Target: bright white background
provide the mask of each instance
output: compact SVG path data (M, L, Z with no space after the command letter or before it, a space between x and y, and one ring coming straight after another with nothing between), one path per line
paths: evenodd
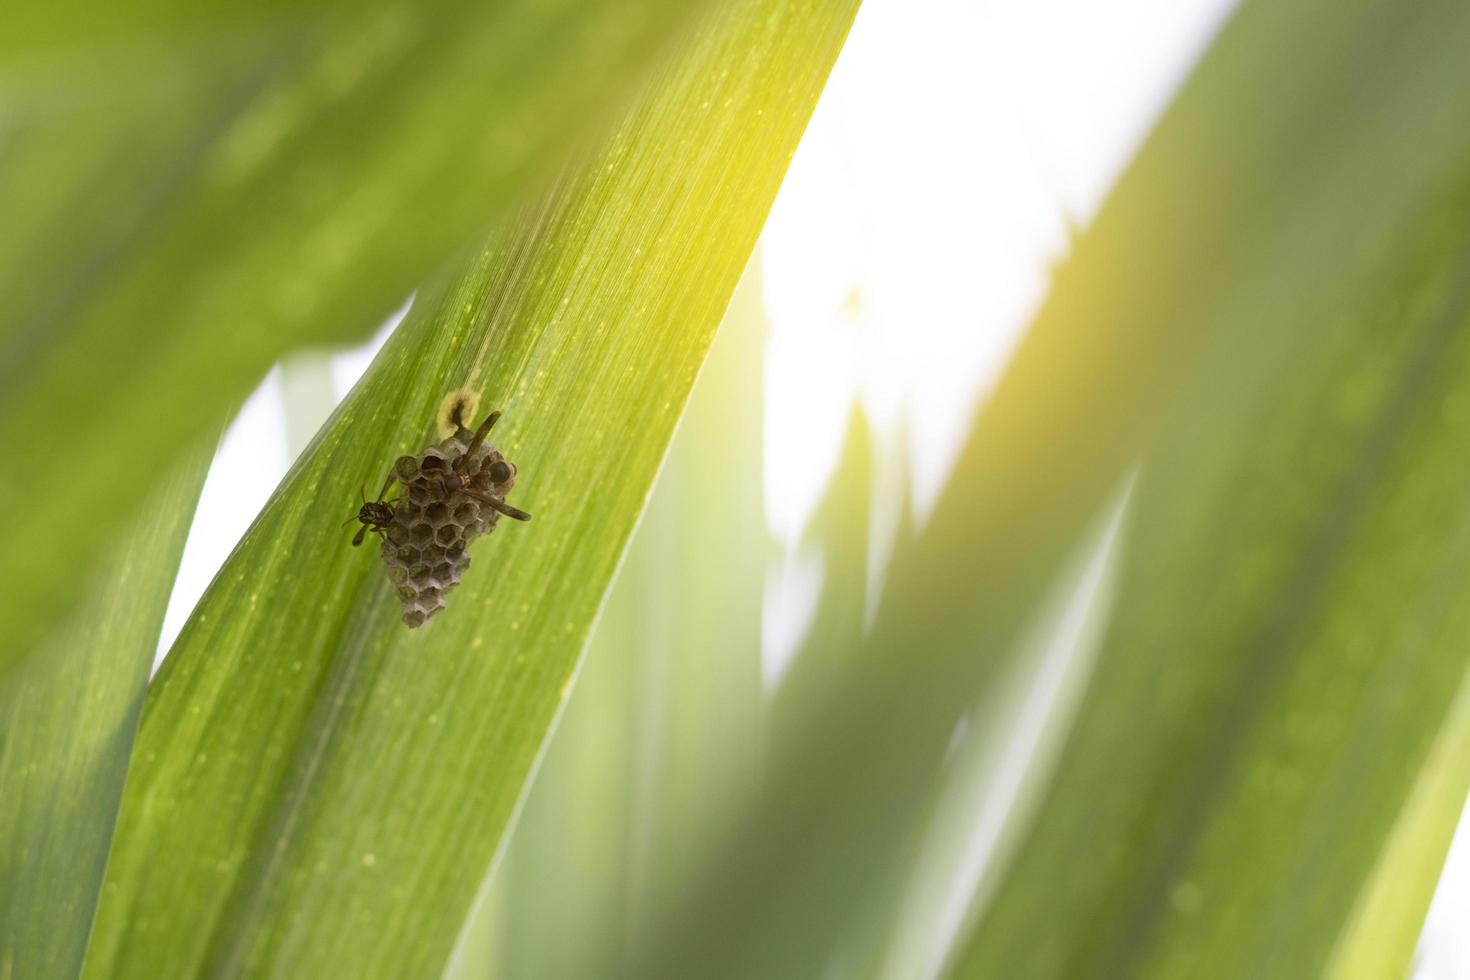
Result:
M1085 225L1152 122L1233 5L1229 0L1033 0L1007 3L953 0L867 0L773 209L763 242L764 291L771 327L766 373L766 512L775 539L792 548L834 467L853 398L860 398L886 461L911 466L919 519L935 502L979 399L994 380L1046 286L1048 266L1065 250L1068 225ZM160 653L171 643L200 594L290 464L279 369L249 399L224 441L206 484L167 616ZM1470 978L1470 947L1461 926L1470 921L1470 830L1463 824L1421 942L1416 980ZM789 561L768 601L767 666L774 675L819 584L820 572ZM391 330L390 322L370 344L332 359L333 396L345 395ZM875 501L882 525L885 499Z

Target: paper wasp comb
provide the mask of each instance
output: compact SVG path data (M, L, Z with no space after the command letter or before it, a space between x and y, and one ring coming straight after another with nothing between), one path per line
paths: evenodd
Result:
M355 519L362 523L355 544L370 530L383 535L381 554L400 601L404 621L410 628L420 626L445 606L447 594L457 587L471 560L466 550L478 538L493 531L501 516L529 522L530 515L504 501L514 483L516 467L485 439L501 413L493 411L474 432L464 427L461 412L454 413L455 432L416 455L398 458L377 501L364 501ZM395 479L403 488L395 502L382 499Z

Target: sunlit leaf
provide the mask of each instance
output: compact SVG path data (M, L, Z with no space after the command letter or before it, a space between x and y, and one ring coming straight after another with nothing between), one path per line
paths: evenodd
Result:
M559 704L569 691L583 643L649 491L693 380L857 5L750 0L721 8L647 92L604 149L481 251L464 274L444 288L428 290L276 494L205 596L149 692L88 961L91 977L243 972L296 976L421 975L442 970ZM407 630L373 549L350 549L339 523L355 504L358 481L379 478L398 454L424 445L443 396L467 385L506 413L493 439L521 469L511 501L535 514L532 524L503 527L473 550L474 563L444 613L419 630Z
M13 527L8 546L29 561L0 566L0 673L24 658L48 623L77 600L74 570L94 562L103 541L132 520L173 458L211 433L273 363L293 346L363 338L422 281L485 234L511 201L540 188L562 163L570 144L584 140L700 5L647 0L555 0L543 3L381 0L347 6L236 2L210 17L155 0L131 28L103 16L99 28L48 27L28 4L14 11L21 37L37 24L33 47L0 61L0 436L0 510L13 511L24 498L31 519ZM43 496L30 489L58 454L47 433L61 433L87 451L89 477L52 480Z
M668 902L754 785L764 707L760 655L762 573L766 549L758 497L751 494L762 472L760 419L729 407L761 404L764 319L754 261L731 304L589 646L586 662L477 920L471 923L456 978L574 977L612 974L622 963L633 932L659 921L655 909Z
M844 661L852 666L837 686L809 683L802 731L777 746L762 803L640 964L647 975L817 975L853 909L907 847L937 783L958 722L1003 675L1020 632L1083 526L1095 519L1128 467L1160 432L1172 433L1171 468L1195 480L1177 505L1200 517L1188 526L1208 537L1168 541L1161 527L1158 552L1174 547L1202 574L1212 549L1248 568L1255 539L1221 505L1248 484L1255 500L1300 490L1266 477L1299 471L1319 458L1315 442L1291 442L1294 457L1271 474L1221 474L1247 443L1275 433L1281 414L1334 390L1321 378L1347 342L1367 387L1349 407L1370 412L1378 383L1395 384L1404 345L1439 306L1450 312L1467 222L1460 190L1470 183L1470 103L1446 95L1470 85L1470 64L1462 55L1470 14L1461 4L1250 2L1234 17L1059 271L1050 294L977 427L929 524L896 556L869 638ZM1100 778L1074 785L1038 812L1068 831L1038 834L963 962L978 976L1101 974L1142 967L1167 951L1217 957L1222 976L1262 975L1256 955L1275 947L1299 967L1283 975L1309 975L1312 951L1331 947L1351 893L1409 784L1450 694L1456 654L1427 642L1397 677L1414 723L1367 714L1350 718L1382 736L1373 770L1395 769L1321 838L1346 849L1346 858L1320 879L1295 875L1271 900L1295 903L1303 891L1344 893L1269 919L1255 911L1262 931L1241 943L1240 918L1199 916L1193 928L1160 929L1187 852L1189 820L1152 850L1139 828L1169 824L1179 806L1214 817L1193 794L1214 777L1220 755L1193 756L1138 712L1158 688L1159 660L1092 709L1124 720L1089 728L1085 717L1075 739L1107 773L1120 768L1124 743L1166 759L1193 779L1168 796L1162 769L1132 777L1142 797L1111 788L1130 813L1147 812L1126 838L1102 836L1107 813L1083 788L1111 787ZM1199 672L1248 687L1252 660L1217 636L1208 654L1158 632L1147 658L1168 656L1169 676ZM1235 885L1255 887L1290 868L1325 872L1326 847L1292 865L1261 836L1228 857ZM1383 609L1362 609L1364 631L1406 629L1418 613L1398 603L1410 588L1433 589L1424 577L1382 590ZM1419 555L1453 582L1457 523L1446 499L1421 499L1432 516L1413 532L1438 526L1445 549ZM1188 623L1205 617L1190 582L1149 574L1184 594L1172 601L1139 587L1138 607ZM1293 524L1265 558L1311 560L1312 536ZM1254 822L1289 830L1295 817L1266 807L1220 819L1246 835ZM1264 623L1257 608L1203 607L1247 637ZM1463 450L1421 475L1421 484L1464 485ZM1446 374L1422 374L1424 424L1451 391ZM1142 849L1136 889L1115 895L1106 879ZM1261 594L1286 604L1290 579L1264 577ZM1318 520L1316 491L1279 503ZM1323 433L1334 460L1363 446ZM1291 771L1326 781L1337 771L1294 765ZM718 968L709 970L703 951L725 942ZM1425 356L1453 360L1456 340ZM1420 436L1392 431L1412 454Z
M1311 360L1270 361L1239 352L1222 373L1219 359L1191 379L1191 398L1149 453L1136 491L1119 602L1073 737L1027 842L987 909L965 960L966 975L1072 976L1083 969L1124 976L1316 975L1326 966L1466 673L1470 602L1469 414L1455 407L1470 395L1470 310L1461 283L1470 237L1470 196L1455 188L1390 241L1396 252L1370 254L1317 316L1293 310L1260 310L1260 322L1313 342ZM1425 908L1434 880L1421 880L1410 907ZM1454 823L1459 799L1439 817ZM1438 218L1457 214L1456 229Z

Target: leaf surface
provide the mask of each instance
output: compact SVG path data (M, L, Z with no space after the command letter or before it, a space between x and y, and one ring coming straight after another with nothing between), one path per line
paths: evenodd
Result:
M1068 258L1006 375L985 407L931 521L895 557L871 632L845 660L852 668L835 687L792 675L807 705L802 728L774 747L763 802L746 814L724 857L641 961L640 974L703 973L704 949L730 943L715 975L814 975L826 967L849 915L903 855L942 775L958 723L998 683L1057 568L1141 454L1157 480L1190 481L1147 498L1174 511L1137 515L1164 567L1134 566L1131 605L1150 626L1142 647L1120 641L1089 697L1035 831L958 961L965 976L1127 975L1216 958L1223 976L1255 975L1276 954L1305 976L1333 946L1349 903L1408 788L1463 670L1447 595L1460 570L1459 517L1447 496L1464 482L1452 419L1431 418L1455 399L1470 162L1470 106L1449 94L1470 85L1470 14L1459 4L1247 2L1227 26ZM1193 848L1214 824L1215 791L1239 775L1236 741L1273 738L1288 684L1325 683L1331 639L1306 633L1275 636L1268 598L1308 619L1335 576L1364 575L1377 551L1416 565L1357 612L1377 655L1413 661L1389 693L1343 667L1338 683L1355 685L1339 719L1363 752L1381 735L1373 765L1384 796L1350 796L1341 756L1290 765L1305 793L1336 793L1338 820L1297 863L1279 851L1305 824L1268 806L1222 815L1236 848L1210 852L1233 884L1228 918L1203 915L1182 927L1170 899ZM1386 524L1366 529L1347 570L1313 564L1336 537L1319 508L1360 484L1381 499L1343 519L1396 522L1395 492L1413 493L1430 516L1394 544ZM1227 719L1235 732L1224 742L1181 742L1144 707L1181 690L1169 716L1191 726ZM1434 637L1413 650L1392 637L1425 614ZM1228 502L1246 486L1262 509L1249 526ZM1250 471L1252 445L1271 437L1274 468ZM1260 915L1260 886L1290 882L1270 895L1279 916ZM1346 848L1342 862L1317 880L1329 853L1325 840ZM1287 569L1300 560L1311 571L1297 596ZM1411 460L1422 450L1439 462L1414 478ZM1372 466L1404 466L1402 491ZM1324 658L1300 675L1275 660ZM1265 663L1268 685L1241 701ZM1123 811L1114 831L1106 801Z
M0 977L74 977L79 973L110 843L132 743L166 607L209 456L197 450L150 504L147 519L110 547L107 561L90 580L84 603L47 637L44 655L0 682L0 850Z
M88 975L117 977L191 974L403 976L442 971L552 721L571 685L583 644L645 500L704 355L857 5L745 0L712 16L677 62L659 75L607 145L481 251L464 274L421 297L363 379L298 463L207 593L150 690L88 963ZM465 386L505 413L492 439L521 469L511 501L536 515L531 525L504 526L472 551L473 563L445 612L417 631L406 630L377 556L348 546L340 521L355 507L358 482L379 480L397 455L425 445L442 398Z
M211 18L187 5L154 0L131 26L103 15L95 27L48 20L30 6L16 9L17 34L32 44L0 61L0 215L0 442L8 456L0 475L0 508L10 512L25 498L34 519L16 526L8 545L31 560L0 567L0 673L26 657L46 626L77 600L73 570L93 563L104 541L128 524L179 453L213 433L275 361L302 344L341 344L367 335L423 281L459 258L518 200L538 192L590 129L600 132L650 62L699 7L653 0L554 0L542 3L381 0L350 6L235 2ZM89 478L56 479L38 499L29 487L58 453L50 432L87 448Z

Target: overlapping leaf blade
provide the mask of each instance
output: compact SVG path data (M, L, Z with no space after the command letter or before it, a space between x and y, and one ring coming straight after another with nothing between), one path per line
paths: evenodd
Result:
M761 672L762 571L768 545L760 520L761 424L740 406L760 405L764 324L756 262L752 262L725 318L588 649L586 662L503 858L491 879L485 908L470 926L456 978L588 977L615 973L624 962L633 934L660 919L656 911L677 895L687 875L754 785L764 705Z
M1435 244L1395 272L1371 277L1319 340L1314 361L1245 391L1200 379L1200 390L1219 407L1155 447L1135 499L1136 526L1119 608L1071 748L1032 835L970 949L972 976L1010 969L1028 975L1172 975L1311 974L1322 970L1466 670L1467 509L1464 422L1442 408L1470 376L1470 313L1457 296L1467 254ZM1051 924L1059 906L1078 927L1061 943ZM1025 942L1032 929L1052 936L1044 951ZM1070 884L1063 898L1054 883L1062 874ZM1466 220L1470 208L1447 205Z
M79 973L95 907L133 738L165 609L209 455L197 450L150 504L147 518L112 546L108 561L89 578L90 592L75 614L49 634L44 654L0 683L0 837L0 977L68 977Z
M1435 896L1470 788L1470 683L1463 682L1402 806L1389 837L1381 844L1373 873L1358 890L1355 907L1342 929L1325 975L1340 980L1367 980L1381 976L1410 976L1427 913Z
M1302 3L1247 3L1225 31L1076 248L978 426L933 519L913 545L897 553L875 624L836 690L810 685L805 729L773 749L774 770L762 805L749 814L722 862L642 961L639 973L675 975L703 968L702 950L729 941L717 975L812 975L822 969L853 905L902 854L923 801L930 798L958 720L988 690L1061 558L1156 432L1231 415L1242 394L1264 384L1278 391L1343 325L1377 317L1405 330L1387 311L1441 298L1466 226L1458 196L1470 173L1470 122L1465 101L1446 95L1470 84L1470 65L1462 56L1470 18L1459 4ZM1024 905L974 945L978 976L1016 976L1038 956L1053 970L1091 970L1083 953L1094 910L1072 876L1099 856L1091 834L1072 838L1028 882ZM1340 924L1326 914L1272 922L1304 929L1296 954L1315 947ZM1404 739L1385 745L1379 763L1415 764L1419 749ZM1218 476L1208 431L1199 432L1193 466ZM1139 938L1125 916L1100 941L1118 950ZM1094 805L1080 792L1059 819L1085 822ZM1209 543L1228 549L1241 529L1211 525ZM1419 738L1434 732L1440 700L1424 703ZM1134 962L1119 955L1098 969L1127 969ZM1212 495L1236 492L1229 480L1207 486ZM1017 901L1005 885L994 908ZM1187 501L1207 512L1217 497ZM1258 427L1272 424L1266 411L1251 418ZM723 932L730 922L744 923L737 937ZM1403 334L1388 334L1385 354Z
M34 43L0 61L0 213L8 217L0 242L0 441L8 456L0 477L0 506L9 511L25 498L35 518L15 528L10 546L31 559L0 569L0 672L20 662L52 620L76 600L72 569L89 564L109 536L126 525L174 457L217 427L275 360L294 346L364 337L425 278L485 233L493 219L562 164L569 146L602 125L649 61L699 7L656 0L574 0L521 4L381 0L359 5L241 3L211 18L161 2L131 27L101 17L95 30L16 11L17 33ZM29 487L58 451L45 433L62 433L88 450L90 472L107 478L57 480L37 499Z
M1358 108L1321 135L1339 147L1262 235L1261 254L1273 267L1252 277L1273 288L1254 293L1237 284L1207 320L1231 328L1186 385L1144 465L1120 604L1074 738L1036 826L960 962L968 976L1169 976L1312 975L1325 969L1465 674L1466 503L1465 424L1457 406L1470 376L1470 313L1464 283L1470 264L1470 151L1461 104L1442 95L1465 80L1461 50L1470 21L1454 4L1412 12L1366 3L1333 11L1332 60L1371 50L1374 61L1354 61L1332 88ZM1249 7L1213 60L1282 25ZM1296 95L1313 92L1300 60L1279 66Z
M441 969L576 667L581 645L646 496L688 390L857 5L752 0L721 9L651 88L603 151L566 178L545 205L522 213L450 286L425 292L371 369L292 472L212 586L150 691L88 964L89 976L148 976L195 972L301 975L406 975ZM464 384L506 413L494 440L522 469L513 500L536 514L535 523L502 528L484 544L446 612L421 631L407 631L375 556L348 548L338 524L359 483L427 440L440 398Z

